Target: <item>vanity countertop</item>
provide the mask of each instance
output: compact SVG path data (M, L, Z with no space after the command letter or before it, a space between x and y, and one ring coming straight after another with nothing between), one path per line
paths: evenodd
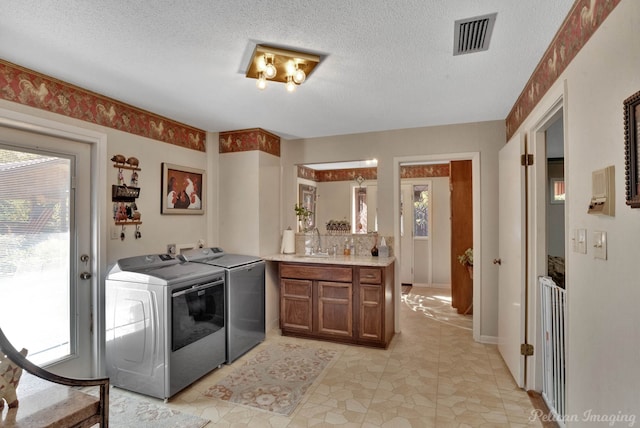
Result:
M385 267L390 265L395 261L394 257L352 256L347 256L341 255L324 257L289 254L276 254L263 257L263 259L269 261L295 263L331 264L340 265L348 265L380 267Z

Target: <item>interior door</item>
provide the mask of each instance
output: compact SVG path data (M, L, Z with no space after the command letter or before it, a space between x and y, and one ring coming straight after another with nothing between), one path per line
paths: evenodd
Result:
M471 314L473 309L473 282L467 267L460 263L458 257L464 254L468 249L473 247L473 211L472 160L456 160L449 163L450 171L449 177L450 183L450 205L451 255L450 259L451 269L451 300L452 307L456 308L458 313Z
M499 257L496 261L499 266L498 348L504 360L516 382L521 388L524 384L524 357L520 353L520 344L524 343L524 317L525 245L525 232L526 228L525 209L525 201L524 168L521 164L520 156L523 152L524 143L521 137L517 135L499 151Z
M95 258L91 251L91 145L23 131L0 127L0 219L0 250L2 262L0 266L0 324L11 342L19 349L25 346L29 351L29 359L37 364L46 366L60 374L85 377L92 375L92 291L96 285L91 273Z

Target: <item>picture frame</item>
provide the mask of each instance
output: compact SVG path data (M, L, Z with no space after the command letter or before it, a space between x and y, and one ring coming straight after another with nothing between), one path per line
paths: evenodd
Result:
M167 163L162 163L161 180L161 214L205 214L206 179L206 173L204 170Z
M640 208L640 107L640 91L638 91L624 101L624 127L625 149L625 182L626 204L632 208Z

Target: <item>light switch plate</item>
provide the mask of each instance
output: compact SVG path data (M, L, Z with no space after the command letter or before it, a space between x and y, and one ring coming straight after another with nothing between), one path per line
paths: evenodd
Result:
M587 253L587 231L583 227L579 229L575 229L574 241L574 251L578 253L585 254Z
M594 258L597 259L607 260L607 236L606 232L602 231L593 231L593 238Z

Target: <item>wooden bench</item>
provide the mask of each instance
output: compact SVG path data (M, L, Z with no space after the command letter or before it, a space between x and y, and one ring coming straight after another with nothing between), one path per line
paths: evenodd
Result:
M18 389L19 407L4 409L0 414L0 427L5 428L67 427L82 428L92 427L97 424L101 427L108 428L109 378L86 379L70 378L54 374L33 364L15 349L0 328L0 351L24 371ZM99 391L99 397L79 391L76 387L97 387Z

